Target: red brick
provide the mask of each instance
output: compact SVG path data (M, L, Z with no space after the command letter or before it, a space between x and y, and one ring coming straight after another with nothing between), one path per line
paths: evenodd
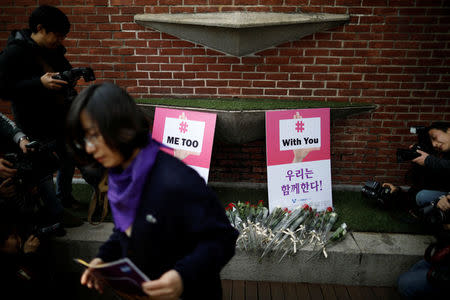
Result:
M216 72L196 72L196 78L213 79L217 79L218 77L218 73Z
M268 80L272 80L276 81L281 80L288 80L289 78L289 74L285 73L273 73L271 74L266 74L266 79Z
M170 72L149 72L149 74L150 78L155 79L171 79L172 77L172 73Z
M215 88L195 88L195 93L202 94L210 95L211 94L217 94L217 89Z
M310 82L306 81L303 81L302 84L302 88L323 88L324 86L324 82L314 81Z
M193 88L172 88L172 93L175 94L193 94L194 90Z
M358 81L362 80L362 75L360 74L339 74L339 80L352 81Z
M276 85L277 88L298 88L300 87L300 83L299 82L291 81L278 81Z
M219 64L215 65L208 65L208 71L231 71L231 66L227 64Z
M334 64L336 65L339 64L340 60L339 58L333 58L317 57L316 60L316 64L323 64L327 65Z
M241 73L227 72L223 72L219 73L219 78L224 79L241 79L242 76Z
M329 56L329 50L321 49L306 49L305 52L305 56Z
M253 87L275 87L275 82L271 81L253 81Z
M290 89L289 91L289 95L296 96L308 96L312 95L312 90L306 89Z
M242 94L245 95L263 95L263 89L244 89L246 88L242 89Z
M206 86L217 87L221 87L228 86L228 81L220 80L207 80L206 82Z
M182 71L183 69L183 65L181 64L161 64L156 66L160 66L161 71Z
M257 73L254 72L250 73L243 73L243 79L263 79L265 78L265 74L263 73Z
M350 87L350 83L348 82L327 82L326 85L326 87L332 89L330 88L341 89L349 89Z

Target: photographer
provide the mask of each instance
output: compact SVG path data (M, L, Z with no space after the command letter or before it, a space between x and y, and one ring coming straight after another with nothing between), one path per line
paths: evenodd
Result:
M450 123L446 122L436 122L427 127L427 132L431 142L431 144L435 151L435 154L430 154L421 150L415 150L421 155L411 161L414 163L424 168L417 170L422 173L422 179L421 184L423 188L416 195L416 203L421 207L428 205L432 201L436 199L450 191L450 185L448 181L448 177L450 174Z
M414 156L408 159L403 158L399 159L397 152L397 161L411 161L413 164L412 172L413 180L411 187L406 193L400 193L400 188L395 186L390 183L383 183L382 186L385 187L393 193L397 193L399 199L410 208L414 208L410 212L417 217L415 209L429 206L432 202L436 202L442 196L450 192L450 185L448 181L450 174L450 123L446 122L435 122L428 127L424 128L419 135L419 145L410 145L409 154ZM411 206L411 199L415 199L415 205ZM420 149L427 149L426 151Z
M406 272L399 277L398 284L398 289L401 295L407 299L448 299L450 291L450 224L442 224L442 229L436 233L437 242L430 245L425 252L424 259L419 261ZM440 197L437 207L445 213L450 213L450 195Z
M30 299L34 298L53 299L57 299L56 294L53 287L52 276L49 269L49 258L43 253L46 251L40 251L41 242L39 237L32 235L28 235L22 236L21 232L12 219L4 212L2 212L0 223L0 262L1 266L0 273L0 280L2 287L2 295L10 299Z
M25 146L29 143L29 141L22 131L9 119L7 117L0 113L0 153L13 152L18 150L17 144L25 153L27 150ZM12 181L13 176L18 172L13 167L12 163L5 159L0 154L0 206L3 210L10 206L10 199L16 195L16 188Z
M53 78L60 72L66 71L72 68L65 56L66 50L62 43L70 29L70 23L66 15L57 8L46 5L42 5L33 11L29 18L29 29L12 31L6 47L0 55L0 98L12 101L12 108L15 120L19 127L33 140L46 144L52 141L56 141L56 151L61 159L61 165L57 173L56 192L58 197L64 206L73 207L77 205L72 195L72 179L74 172L74 163L67 153L64 144L64 129L65 121L70 102L68 95L76 94L75 90L66 81Z
M28 149L32 144L19 128L10 120L2 114L0 114L0 211L5 212L14 217L16 222L25 227L29 227L37 225L47 225L61 222L65 227L79 220L73 220L74 216L70 215L62 206L55 193L51 173L53 169L48 166L43 167L41 172L42 164L47 164L47 156L44 157L40 152L32 148ZM24 173L14 167L13 162L5 158L6 153L14 154L24 159L32 157L40 161L38 165L32 164L30 169ZM64 234L63 230L59 230L57 234ZM53 165L57 164L57 160L53 160ZM33 174L32 178L27 174ZM35 178L34 174L40 175ZM42 199L43 206L40 204Z

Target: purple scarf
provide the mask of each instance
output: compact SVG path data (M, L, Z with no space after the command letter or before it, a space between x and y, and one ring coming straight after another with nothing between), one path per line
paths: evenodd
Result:
M133 223L147 177L155 161L160 145L160 144L150 138L150 142L141 150L128 167L124 171L120 168L113 168L109 169L108 178L108 198L110 203L113 219L116 227L123 232L130 227Z

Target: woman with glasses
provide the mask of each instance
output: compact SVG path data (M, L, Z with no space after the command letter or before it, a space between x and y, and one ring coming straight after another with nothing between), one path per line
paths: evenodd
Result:
M98 264L128 257L152 280L142 285L143 291L153 299L222 299L219 271L234 255L235 244L238 233L230 224L226 217L222 206L197 173L177 159L159 150L160 144L150 138L148 121L128 93L110 82L98 85L93 85L82 91L72 104L68 119L68 145L78 159L86 163L96 163L108 168L108 195L115 227L111 237L100 247L97 257L92 260L90 264ZM102 292L102 282L96 278L91 269L86 269L81 278L81 283Z

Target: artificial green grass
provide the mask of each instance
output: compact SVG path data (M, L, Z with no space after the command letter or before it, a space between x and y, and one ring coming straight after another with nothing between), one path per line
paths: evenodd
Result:
M377 204L362 197L361 193L357 192L343 191L333 191L333 199L334 209L338 214L339 218L334 227L337 228L341 223L345 222L351 231L360 232L395 233L426 234L427 232L425 226L419 223L412 223L407 213L403 210L398 208L386 209L381 208ZM213 188L219 198L225 206L232 202L243 202L250 201L251 204L257 204L259 200L263 200L264 205L267 206L267 191L264 189L256 189L242 188L238 189L224 188ZM82 207L76 210L71 210L72 213L86 220L88 205L92 195L92 190L87 184L73 184L73 196L82 203ZM110 213L104 221L111 221Z
M335 102L312 101L286 100L256 99L194 99L163 98L159 99L135 99L136 103L141 104L161 105L170 106L185 107L211 109L233 111L258 110L289 109L318 108L325 107L333 108L366 106L371 104L363 103Z

